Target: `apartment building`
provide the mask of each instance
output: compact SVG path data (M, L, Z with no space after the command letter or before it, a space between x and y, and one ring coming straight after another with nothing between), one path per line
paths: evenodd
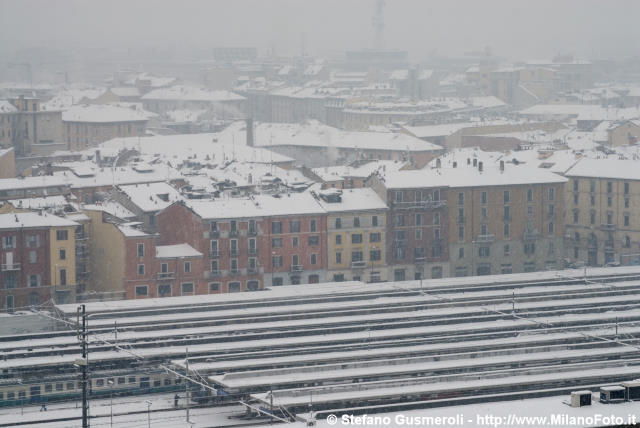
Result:
M591 159L583 158L564 174L569 179L565 193L566 215L566 257L572 262L583 262L591 266L596 266L611 263L619 263L625 265L640 265L640 173L637 160L599 159Z
M356 280L368 282L378 282L388 280L388 274L386 252L386 217L388 209L383 199L378 196L373 189L366 188L343 190L329 189L318 192L318 203L327 213L327 281L335 281Z
M427 170L412 171L397 171L389 173L384 176L374 174L369 182L371 186L383 199L389 207L386 225L387 231L386 254L390 280L399 281L413 279L448 277L449 266L448 229L448 210L446 198L447 188L446 183L440 180L433 180L433 175Z
M75 242L74 228L78 225L75 222L49 214L28 212L0 214L0 240L2 244L2 259L0 275L0 300L3 309L9 312L43 304L52 299L59 303L69 303L75 300Z

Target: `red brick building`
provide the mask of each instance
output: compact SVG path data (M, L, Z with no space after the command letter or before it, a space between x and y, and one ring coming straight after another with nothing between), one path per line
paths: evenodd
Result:
M186 241L208 258L205 268L205 276L208 282L208 292L230 292L262 289L266 285L321 282L325 280L327 264L326 257L326 214L311 194L273 195L259 195L249 199L223 199L212 201L189 201L185 203L177 202L157 214L157 224L160 242L167 245Z
M4 310L10 312L45 303L53 298L57 301L65 302L70 300L70 296L75 294L75 260L73 252L74 228L78 223L48 214L28 213L9 213L0 215L1 264L0 269L0 301ZM64 239L64 245L58 245L58 241Z

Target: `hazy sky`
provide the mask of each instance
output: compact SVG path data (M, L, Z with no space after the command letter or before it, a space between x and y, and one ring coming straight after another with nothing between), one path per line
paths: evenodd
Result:
M46 0L0 0L0 48L43 46L52 48L79 47L143 47L169 45L175 48L205 48L210 46L243 45L257 46L262 54L273 46L280 55L300 54L304 34L306 51L313 55L337 54L349 48L372 47L372 17L375 0ZM572 53L579 57L600 58L640 54L640 1L632 0L385 0L385 47L407 49L413 60L420 60L433 51L446 55L456 55L490 46L495 54L512 58L547 58L559 53Z

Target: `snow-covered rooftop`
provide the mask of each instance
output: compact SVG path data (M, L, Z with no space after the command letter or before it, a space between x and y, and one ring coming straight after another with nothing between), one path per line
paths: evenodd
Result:
M239 101L244 100L244 97L229 91L223 90L213 90L189 86L176 85L170 87L155 89L141 97L144 100L154 100L197 101L219 102L234 101Z
M635 160L604 159L583 158L565 173L567 177L583 177L606 178L628 180L640 180L640 173L639 162Z
M171 245L156 246L156 258L181 258L198 257L202 257L202 253L201 253L186 243Z
M17 108L10 103L9 101L5 100L0 100L0 113L7 113L16 112Z
M119 190L127 196L133 204L137 206L144 212L155 212L163 209L175 202L183 199L182 195L172 186L165 182L148 182L143 184L139 184L119 186Z
M108 123L121 122L135 122L148 121L149 117L149 113L137 109L118 106L105 104L84 104L82 105L76 105L72 106L62 114L62 120L66 122Z
M43 212L41 213L30 213L14 213L0 214L0 229L30 228L51 227L57 227L76 226L79 224L73 221Z
M373 189L369 188L358 188L356 189L346 189L342 190L330 189L318 192L319 196L318 201L319 205L327 212L365 211L372 210L387 210L387 205ZM323 194L332 194L336 193L340 195L340 202L329 202L323 198Z

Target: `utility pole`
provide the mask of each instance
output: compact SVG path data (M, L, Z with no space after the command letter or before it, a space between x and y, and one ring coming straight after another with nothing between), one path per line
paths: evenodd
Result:
M189 383L188 379L186 380L185 381L185 397L186 405L185 403L186 413L186 420L188 424L190 420L190 416L189 411L190 413L189 404L190 404ZM186 349L186 363L185 365L187 378L189 378L189 371L188 350L188 346Z
M78 332L78 339L80 340L82 349L82 360L76 360L76 366L80 366L82 370L82 428L89 428L88 413L88 391L87 382L88 378L87 374L88 368L88 357L87 359L88 349L86 324L87 318L85 305L81 305L77 310L77 320L78 328L80 328L80 316L82 320L81 326L82 330Z

